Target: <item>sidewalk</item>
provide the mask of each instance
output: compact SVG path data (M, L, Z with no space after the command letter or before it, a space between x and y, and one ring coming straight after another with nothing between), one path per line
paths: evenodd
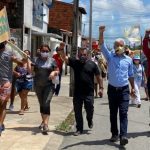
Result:
M62 79L62 87L60 92L60 96L56 97L54 96L51 103L51 114L49 124L50 131L47 135L43 135L39 129L38 128L41 122L41 119L39 111L39 105L36 96L34 92L30 92L28 96L28 100L30 108L23 116L18 115L18 111L20 108L20 99L17 95L16 97L14 107L15 107L13 112L8 111L5 122L6 129L2 134L0 138L0 150L41 150L45 149L46 145L49 144L52 150L57 150L63 139L63 135L58 135L54 133L55 129L55 127L61 123L67 116L71 111L72 109L72 98L68 96L69 94L69 76L63 76Z

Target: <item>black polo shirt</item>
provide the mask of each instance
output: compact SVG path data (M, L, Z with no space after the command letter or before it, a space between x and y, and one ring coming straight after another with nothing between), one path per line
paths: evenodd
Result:
M82 63L78 60L74 58L69 58L68 65L72 67L74 71L74 81L75 79L74 83L75 87L74 88L74 96L94 96L94 75L100 75L100 72L98 66L95 64L96 63L90 60L88 60L84 63Z

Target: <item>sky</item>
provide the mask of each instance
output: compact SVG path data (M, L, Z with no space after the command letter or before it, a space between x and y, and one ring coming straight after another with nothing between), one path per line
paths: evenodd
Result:
M105 38L108 43L112 43L115 39L120 37L124 37L124 30L130 28L134 26L139 26L140 28L140 34L143 38L146 29L150 29L150 12L149 14L150 6L150 1L148 0L93 0L93 10L92 14L93 18L92 23L92 37L98 39L98 30L100 25L106 25ZM89 16L90 4L90 0L79 0L80 4L79 3L80 6L85 8L87 12L87 14L83 15L82 34L88 37L89 33ZM73 0L61 0L61 1L69 3L73 3Z

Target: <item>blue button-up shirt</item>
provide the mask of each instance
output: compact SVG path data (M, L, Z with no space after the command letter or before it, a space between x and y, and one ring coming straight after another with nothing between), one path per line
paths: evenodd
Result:
M102 52L106 59L108 64L108 80L109 84L110 84L115 87L121 87L125 86L129 84L129 80L128 82L129 77L133 77L134 76L133 71L133 63L131 58L125 55L124 54L120 56L116 55L114 51L109 51L105 44L106 43L102 44L101 48Z

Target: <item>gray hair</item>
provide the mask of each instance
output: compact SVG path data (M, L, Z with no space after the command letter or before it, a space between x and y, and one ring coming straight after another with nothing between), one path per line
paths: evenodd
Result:
M114 41L117 42L123 42L125 46L125 44L126 44L124 39L122 38L118 38Z

